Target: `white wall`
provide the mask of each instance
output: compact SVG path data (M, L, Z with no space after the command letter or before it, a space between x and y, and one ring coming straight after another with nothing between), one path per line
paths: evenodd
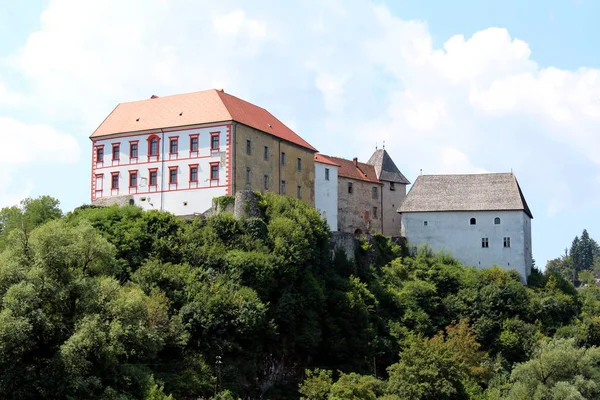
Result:
M475 266L479 268L488 268L495 265L508 269L513 269L518 271L524 281L531 270L531 219L522 211L481 211L479 212L419 212L402 214L403 230L411 246L417 246L426 242L434 251L443 250L448 251L456 258L466 265ZM504 237L510 237L510 248L505 248L503 242ZM482 238L488 238L489 248L482 248ZM501 220L500 225L495 225L494 220L498 216ZM470 225L470 218L476 218L476 225Z
M228 157L230 134L230 125L215 126L155 133L160 137L159 149L160 157L148 157L148 138L154 134L142 134L95 140L92 146L92 200L113 196L132 195L135 204L147 210L154 209L168 211L178 215L187 215L204 212L212 206L212 198L228 194L229 182L227 171L230 161ZM210 179L211 162L219 162L219 178L216 182ZM219 151L212 151L210 147L211 141L211 132L219 134L220 142ZM193 163L198 165L198 183L190 182L190 167ZM129 188L129 172L133 170L138 170L137 187ZM169 185L169 167L177 167L177 185ZM96 162L95 153L98 145L104 145L104 163ZM130 158L130 142L138 140L138 159ZM120 143L120 156L118 161L112 161L112 143ZM178 154L170 154L170 137L178 137ZM198 135L198 152L192 152L190 148L190 135ZM119 180L119 190L111 190L112 172L118 172ZM150 169L157 169L158 177L156 186L151 186L149 181ZM102 175L103 179L98 179L97 175Z
M331 231L337 231L338 227L338 167L332 165L315 162L315 207L327 221ZM329 180L325 180L325 170L329 169Z

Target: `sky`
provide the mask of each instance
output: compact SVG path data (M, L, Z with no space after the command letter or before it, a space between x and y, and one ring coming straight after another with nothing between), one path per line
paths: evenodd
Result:
M600 0L453 0L398 0L380 1L352 0L256 1L152 0L30 0L23 2L0 0L0 207L12 205L29 196L50 195L59 199L64 212L90 201L91 147L89 136L118 103L160 96L217 88L266 108L324 154L365 160L385 142L386 149L407 178L413 182L419 174L495 172L514 172L533 213L533 254L539 267L560 254L584 228L600 240L600 56L598 45L600 38Z

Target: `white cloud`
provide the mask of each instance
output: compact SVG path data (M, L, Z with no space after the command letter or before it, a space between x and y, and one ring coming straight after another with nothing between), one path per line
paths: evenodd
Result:
M23 199L30 195L34 185L31 179L22 180L17 183L14 178L16 171L11 167L0 165L0 208L16 205Z
M80 160L80 150L74 137L57 132L54 128L46 125L28 125L14 119L0 116L0 165L10 165L14 166L34 163L74 163Z
M265 39L267 36L267 26L265 22L247 17L245 11L241 9L237 9L229 13L214 15L212 19L213 30L219 35L232 37L247 36L252 39Z
M336 76L325 73L318 73L318 74L315 80L315 85L323 94L324 105L326 110L333 113L342 111L344 104L344 87L350 78L350 74L345 74Z
M377 143L386 142L386 147L401 169L415 173L422 167L426 173L496 171L516 170L526 195L537 192L541 208L552 214L590 194L572 179L575 169L589 168L593 185L600 166L600 76L600 69L564 70L538 65L532 57L532 49L523 38L513 38L505 28L489 27L469 36L455 35L436 47L426 22L401 20L384 7L360 0L310 1L293 3L257 2L250 6L239 1L144 0L89 2L74 0L51 0L42 16L40 30L31 34L19 52L8 58L14 71L22 74L31 90L22 92L20 101L58 125L65 120L81 126L80 137L88 136L118 102L216 87L265 107L281 118L293 122L297 131L322 152L366 159ZM0 105L16 89L0 82ZM560 159L577 159L581 164L559 163ZM544 177L552 175L553 185L543 185Z
M490 171L474 166L467 155L458 149L447 146L442 148L439 155L442 167L439 173L450 174L469 172L472 173L485 173Z

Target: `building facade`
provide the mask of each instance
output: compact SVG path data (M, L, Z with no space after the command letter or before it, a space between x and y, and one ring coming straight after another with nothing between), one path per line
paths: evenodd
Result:
M92 143L92 171L91 194L92 202L98 204L135 204L147 210L154 209L168 211L178 215L201 214L211 207L213 198L234 193L240 189L266 190L297 197L314 206L314 159L315 149L266 110L219 90L205 91L159 98L155 96L148 100L119 104L91 136Z
M531 221L533 217L514 174L440 175L419 176L397 212L402 213L402 230L410 245L417 246L427 244L435 251L447 251L466 265L482 268L488 268L494 265L518 271L524 282L531 272L532 259Z
M401 228L400 217L397 213L397 209L406 193L406 186L409 182L397 168L389 155L383 148L375 152L367 163L359 162L357 158L351 160L318 154L322 159L339 166L338 170L337 231L359 234L369 234L382 233L389 236L399 236Z
M406 195L406 191L407 185L411 183L399 170L385 149L377 149L366 163L374 166L377 177L381 183L381 202L382 224L381 231L384 235L391 236L396 236L400 235L401 229L401 216L396 212Z
M321 215L327 222L331 231L338 231L338 170L340 166L320 154L316 154L314 159L315 163L315 208L319 211Z

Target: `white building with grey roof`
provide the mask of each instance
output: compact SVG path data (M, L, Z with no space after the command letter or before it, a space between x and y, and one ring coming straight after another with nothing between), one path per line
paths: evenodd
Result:
M492 174L446 175L423 175L418 177L398 210L402 217L402 232L412 247L427 244L435 251L447 251L463 263L481 268L488 268L494 265L518 271L523 282L531 272L532 257L531 222L533 217L515 176L511 173L494 173Z

